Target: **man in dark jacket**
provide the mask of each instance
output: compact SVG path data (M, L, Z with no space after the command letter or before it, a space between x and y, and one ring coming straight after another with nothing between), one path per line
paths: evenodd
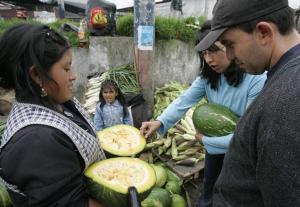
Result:
M208 36L197 45L196 50L201 51L206 50L214 41L219 40L225 45L228 58L233 60L249 73L260 74L267 70L268 78L262 91L241 119L237 127L224 161L223 168L215 187L213 202L213 207L300 207L300 70L300 36L296 30L293 15L293 11L288 5L288 0L218 0L214 9L214 16L212 22L212 29Z

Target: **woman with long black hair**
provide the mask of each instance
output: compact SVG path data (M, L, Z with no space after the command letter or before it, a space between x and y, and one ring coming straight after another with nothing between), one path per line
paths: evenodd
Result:
M31 24L21 24L10 28L2 35L0 42L0 86L6 89L14 89L16 100L11 109L1 141L0 150L0 176L8 190L11 199L15 207L27 207L31 206L48 207L105 207L91 198L87 192L83 171L92 163L105 158L105 154L100 146L90 119L82 106L74 96L72 88L76 77L72 69L72 50L68 42L62 35L45 25Z
M211 47L204 51L199 52L200 62L200 74L188 89L169 105L159 117L154 121L148 122L144 122L140 130L147 137L157 130L162 135L179 120L184 116L188 109L192 107L199 102L202 98L206 96L209 102L224 105L230 109L239 116L243 115L247 108L260 92L264 85L266 78L265 74L256 76L244 73L235 62L230 61L226 56L225 48L220 42L216 41ZM204 184L203 192L197 206L200 207L212 207L212 193L214 185L220 173L222 167L224 156L228 148L232 134L220 137L209 137L204 135L200 132L196 134L196 139L203 143L206 150L203 186ZM196 41L196 45L208 34L211 28L211 24L208 20L202 27Z

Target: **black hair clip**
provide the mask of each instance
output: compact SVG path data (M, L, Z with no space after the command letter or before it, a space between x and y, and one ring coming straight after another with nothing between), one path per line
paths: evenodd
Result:
M65 39L54 30L50 28L44 28L46 29L42 32L45 34L46 39L50 40L52 42L56 43L60 45L67 45L67 43Z
M50 32L51 33L52 32L51 28L47 27L43 29L42 34L44 34L47 38L51 36Z

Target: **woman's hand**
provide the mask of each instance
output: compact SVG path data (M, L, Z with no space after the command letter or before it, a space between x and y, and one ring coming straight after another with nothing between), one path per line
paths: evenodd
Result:
M147 138L161 126L161 122L157 120L153 121L143 122L141 128L140 127L140 131L145 137L146 138Z
M204 135L202 134L203 133L197 132L195 136L195 139L201 142L202 143L203 143L202 140Z
M95 200L91 198L89 198L89 207L108 207L106 206L105 205L101 204Z

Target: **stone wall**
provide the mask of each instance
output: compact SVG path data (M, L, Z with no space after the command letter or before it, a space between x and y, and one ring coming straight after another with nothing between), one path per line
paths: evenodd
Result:
M93 73L100 72L98 73L104 72L114 67L134 61L134 49L133 38L129 37L91 37L90 42L90 46L88 49L82 48L73 48L73 68L77 76L77 79L75 83L75 89L76 97L82 100L86 84L88 80L87 76ZM192 43L188 44L178 40L163 41L156 41L155 48L155 52L153 74L154 87L159 87L170 81L178 81L182 83L190 84L195 79L199 72L199 59Z

